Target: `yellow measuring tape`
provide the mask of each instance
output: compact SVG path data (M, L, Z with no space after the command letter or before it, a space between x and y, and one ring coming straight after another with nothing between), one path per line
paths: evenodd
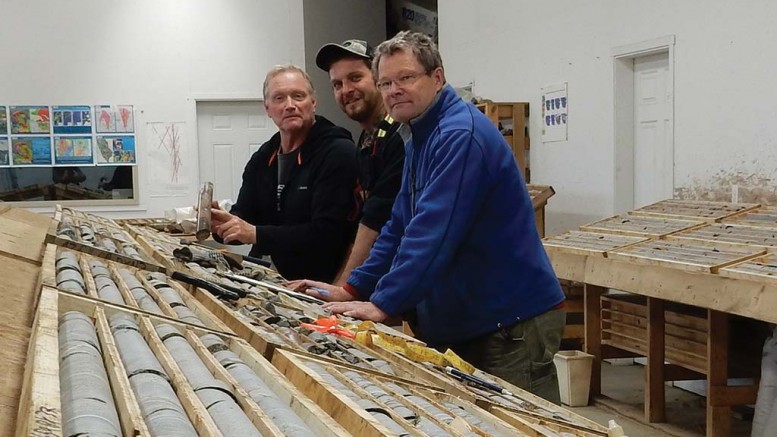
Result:
M444 354L435 349L427 347L418 342L410 341L400 337L389 334L377 328L373 322L369 321L365 321L355 327L356 335L355 340L360 343L367 346L377 346L402 355L411 360L418 363L429 362L440 367L451 366L463 372L470 374L474 373L476 368L461 358L448 348Z

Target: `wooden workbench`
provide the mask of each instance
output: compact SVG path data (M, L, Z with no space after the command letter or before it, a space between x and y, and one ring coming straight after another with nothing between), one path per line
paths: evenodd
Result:
M737 204L668 200L584 226L580 230L543 240L558 278L585 283L585 350L595 356L591 392L595 396L601 392L601 361L611 346L647 357L645 385L645 419L651 422L664 421L664 380L690 379L690 374L707 375L707 436L727 436L730 428L730 406L755 403L758 386L728 386L729 315L733 314L771 323L777 323L777 255L777 213L775 209L754 204ZM618 302L605 296L608 289L622 290L646 297L640 313L633 304ZM703 317L688 317L665 310L672 302L700 308ZM670 317L681 317L690 327L680 327ZM699 344L685 339L704 333ZM672 343L679 337L684 348Z

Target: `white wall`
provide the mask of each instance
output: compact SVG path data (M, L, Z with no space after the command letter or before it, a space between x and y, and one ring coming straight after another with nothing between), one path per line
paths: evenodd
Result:
M334 42L339 43L349 39L362 39L375 46L386 39L386 17L385 0L304 0L305 55L306 69L317 91L318 100L317 113L324 116L334 123L351 131L355 142L362 130L357 123L349 119L339 108L334 99L328 74L316 67L315 58L319 48L324 44Z
M557 193L548 203L548 234L554 234L612 214L614 193L613 86L612 48L675 34L675 193L676 197L731 201L731 184L739 184L739 200L777 203L777 89L773 80L777 65L773 40L777 39L777 3L765 0L738 2L719 0L650 1L616 0L539 2L507 0L479 2L448 0L439 2L440 46L448 79L454 84L464 84L474 79L476 94L496 101L529 101L531 105L531 160L532 182L553 185ZM568 142L541 144L539 108L541 86L568 81L569 113Z
M304 64L304 33L301 0L143 0L121 1L86 0L71 1L21 0L3 0L0 4L0 39L3 43L0 47L0 104L134 104L136 108L136 128L140 182L140 205L136 207L88 208L116 217L160 216L166 208L194 205L199 182L194 97L252 97L261 95L261 85L266 71L275 64L284 63ZM186 140L183 146L183 168L192 182L189 193L182 197L150 198L144 153L151 144L146 131L147 122L182 122L186 122Z

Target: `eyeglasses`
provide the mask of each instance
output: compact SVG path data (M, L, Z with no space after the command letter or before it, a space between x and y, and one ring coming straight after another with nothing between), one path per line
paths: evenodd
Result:
M378 89L382 92L386 92L390 90L392 83L396 85L399 88L403 88L411 85L416 82L419 78L429 74L426 72L418 72L416 73L405 73L401 74L398 78L389 80L384 80L378 81L376 85Z

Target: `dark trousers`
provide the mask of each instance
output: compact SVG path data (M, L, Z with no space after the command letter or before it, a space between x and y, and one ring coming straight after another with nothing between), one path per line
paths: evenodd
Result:
M557 373L553 361L554 354L558 352L566 320L566 313L563 308L551 310L530 319L524 320L514 325L451 347L459 356L481 370L501 378L519 387L556 404L560 403Z

